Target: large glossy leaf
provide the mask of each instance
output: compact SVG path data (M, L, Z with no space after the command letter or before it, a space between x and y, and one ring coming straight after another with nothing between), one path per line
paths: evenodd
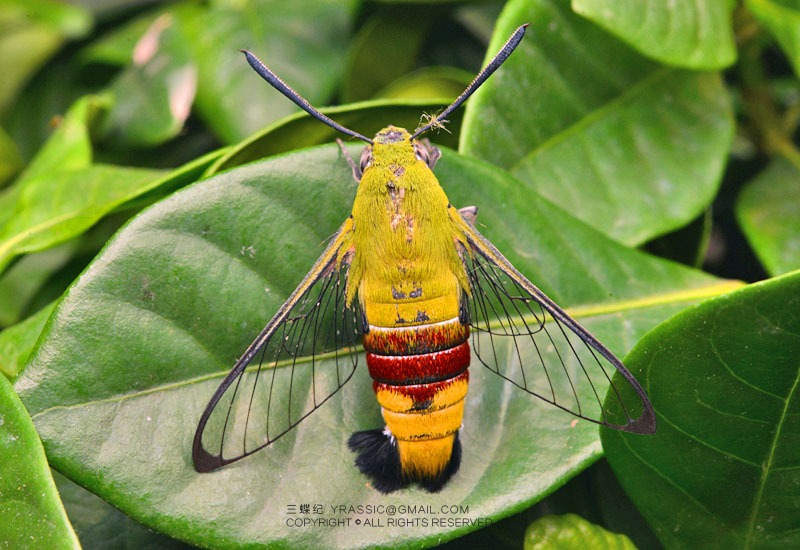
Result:
M336 138L347 137L332 128L321 123L305 113L296 113L280 120L233 146L206 170L207 175L270 156L309 146L333 142ZM429 112L452 102L452 97L394 100L375 100L321 109L321 112L346 127L367 136L372 136L390 124L410 129L417 128L424 112ZM455 147L461 120L461 113L457 111L449 117L448 132L444 131L428 136L439 145Z
M794 68L795 74L800 75L800 4L795 0L746 0L746 6L776 39Z
M652 63L594 25L571 12L567 0L513 0L506 5L487 51L493 56L518 24L532 22L527 35L508 61L470 100L464 116L459 150L503 166L527 185L619 242L634 245L684 225L701 213L715 195L733 133L731 102L717 73L699 73L668 68Z
M530 525L525 535L524 550L569 550L573 549L598 550L636 550L636 548L626 536L612 533L601 527L593 524L574 514L568 514L560 516L546 516L537 520Z
M623 486L666 547L672 548L745 549L789 548L800 546L800 504L796 487L800 486L800 457L797 442L800 437L800 401L798 387L800 383L800 271L741 289L686 310L648 333L625 359L649 392L659 421L658 433L650 438L632 438L601 429L604 449Z
M280 0L256 0L247 2L218 2L208 6L187 3L172 11L191 55L198 68L197 106L200 114L224 142L235 143L272 122L297 110L295 106L256 75L240 53L240 49L251 49L277 74L312 104L322 106L330 100L342 71L351 19L355 6L355 1L331 2L327 0L304 1L301 11L293 3Z
M645 55L669 65L694 69L720 69L733 63L736 57L732 16L735 4L729 0L677 0L670 2L659 0L572 0L573 9L617 36Z
M48 549L59 550L80 550L80 546L65 513L52 478L43 449L30 418L5 377L0 376L0 546L20 550Z
M791 162L782 158L776 158L769 166L743 189L738 199L736 210L737 219L757 256L769 273L775 275L784 273L800 268L800 169Z
M360 371L341 394L269 450L215 474L199 475L192 469L189 448L200 412L227 370L303 276L328 237L348 214L356 187L338 147L329 145L244 166L191 186L145 211L120 232L62 299L16 387L35 420L53 465L141 522L195 544L229 548L268 543L319 548L398 544L417 547L456 536L481 525L367 528L286 528L289 504L405 504L419 500L439 510L444 503L469 506L468 518L502 517L528 506L600 455L596 427L542 405L480 367L473 368L462 439L465 450L461 471L442 493L431 495L412 488L387 497L374 492L355 468L344 442L352 431L381 425L366 371ZM454 205L478 204L484 231L525 273L565 306L594 303L572 311L617 353L623 353L651 326L701 297L720 292L720 280L616 245L543 199L522 208L526 190L495 167L446 151L436 170ZM327 513L325 517L357 517Z

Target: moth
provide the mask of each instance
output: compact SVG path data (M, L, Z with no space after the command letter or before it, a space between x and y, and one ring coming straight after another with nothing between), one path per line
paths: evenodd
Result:
M464 102L509 56L522 41L527 25L522 25L454 103L412 134L403 128L387 125L371 139L345 128L316 110L251 53L243 50L248 62L262 78L315 118L345 134L367 143L356 164L337 140L358 184L351 215L344 221L310 271L229 372L211 398L200 419L193 442L193 462L198 472L207 472L245 458L281 438L338 392L354 376L360 355L359 340L366 353L366 363L385 426L352 434L347 444L356 454L355 464L378 491L387 493L415 483L432 492L439 491L458 470L462 449L459 441L472 357L518 388L582 419L629 432L647 434L656 432L655 414L647 396L633 375L607 348L529 281L475 227L476 207L458 209L451 204L433 173L441 152L419 135L444 123L446 116ZM609 386L623 407L625 420L612 423L602 405L601 394ZM615 370L638 394L637 404L621 403L621 392L610 380Z

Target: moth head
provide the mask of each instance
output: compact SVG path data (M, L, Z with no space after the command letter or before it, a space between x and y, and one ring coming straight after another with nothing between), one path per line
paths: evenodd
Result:
M406 165L414 159L414 149L410 140L410 133L403 128L391 126L382 129L374 136L371 146L367 146L362 153L361 160L361 166L362 172L368 167L372 165L386 166L391 165Z

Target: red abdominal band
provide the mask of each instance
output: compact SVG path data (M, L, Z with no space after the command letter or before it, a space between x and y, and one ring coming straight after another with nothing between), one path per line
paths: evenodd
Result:
M469 345L466 341L457 346L446 350L425 354L396 356L367 353L366 358L370 376L377 382L390 385L428 384L449 379L461 373L470 365L470 350Z

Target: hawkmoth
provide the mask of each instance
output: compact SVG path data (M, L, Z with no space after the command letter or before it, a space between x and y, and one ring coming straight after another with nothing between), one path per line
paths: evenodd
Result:
M643 434L656 432L654 410L638 381L608 349L529 281L475 228L476 207L458 209L450 204L433 171L441 151L419 135L443 124L447 115L463 103L509 56L522 41L527 25L519 27L489 64L448 108L412 133L393 125L382 129L371 139L345 128L316 110L248 51L244 52L249 63L262 78L314 117L345 134L367 143L357 164L338 141L359 185L350 216L345 220L311 270L225 377L201 416L192 447L196 470L206 472L239 460L273 443L331 398L356 372L360 339L386 426L353 434L347 444L357 454L356 465L380 492L390 492L415 482L430 491L439 491L458 470L461 453L459 437L472 357L519 388L577 416L613 428ZM634 419L629 404L622 403L627 421L613 424L606 416L598 390L609 384L621 401L610 377L616 370L640 398L641 413ZM504 340L517 352L513 361L502 363L494 345ZM324 378L318 371L324 357L330 371ZM520 352L522 341L532 345L533 353ZM580 395L594 395L593 403L582 403Z

